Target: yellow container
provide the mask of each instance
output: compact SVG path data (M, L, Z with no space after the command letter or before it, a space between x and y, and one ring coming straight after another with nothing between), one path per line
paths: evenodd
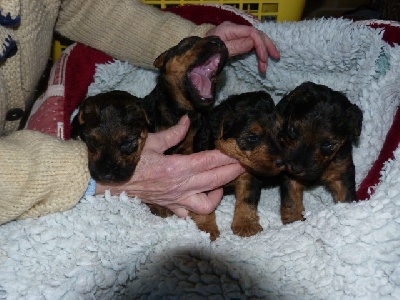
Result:
M53 63L55 63L61 55L62 52L68 47L70 43L65 42L60 40L60 39L55 38L53 41L52 50L52 57Z
M256 16L259 20L264 21L269 20L282 22L283 21L298 21L301 19L306 0L142 0L145 4L153 5L162 9L174 6L183 5L219 4L224 5L229 5Z

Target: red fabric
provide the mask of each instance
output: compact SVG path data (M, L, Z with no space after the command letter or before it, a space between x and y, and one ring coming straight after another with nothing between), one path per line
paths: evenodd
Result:
M30 116L27 122L26 128L32 130L38 131L64 139L64 107L65 101L64 97L65 73L65 66L68 59L68 54L66 50L53 67L50 74L46 92L37 99L31 111Z
M64 139L70 139L71 127L70 117L75 109L85 98L87 94L89 86L93 81L95 72L96 64L105 64L113 61L112 57L100 51L79 43L71 50L66 67L65 90L64 121Z
M396 26L391 26L390 24L380 23L373 23L369 25L369 26L373 28L383 28L384 30L383 37L384 41L385 41L392 46L394 46L394 44L400 44L400 27Z
M380 183L380 173L383 167L385 162L389 160L394 158L393 152L399 147L400 143L400 108L398 108L393 122L389 130L379 155L377 159L374 163L372 167L367 175L360 185L357 194L357 200L366 200L370 198L374 191L373 188L376 185ZM369 189L371 189L370 194Z
M394 158L393 152L400 146L400 108L398 108L393 122L389 130L379 155L369 172L361 183L357 192L357 200L368 200L374 191L374 186L380 183L380 174L385 162ZM377 21L368 25L374 28L384 28L383 40L392 46L395 44L400 44L400 26L393 26L389 23L380 23Z

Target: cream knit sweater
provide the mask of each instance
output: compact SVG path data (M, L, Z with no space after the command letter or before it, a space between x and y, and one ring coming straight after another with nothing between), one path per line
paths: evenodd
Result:
M0 0L0 15L16 21L14 25L5 27L0 25L0 37L5 40L0 53L10 45L10 40L16 42L17 49L16 54L0 62L0 135L11 135L0 139L0 224L21 217L38 216L57 211L69 209L78 202L86 189L89 179L85 146L79 142L65 142L31 131L13 133L18 127L20 120L15 112L20 112L31 103L35 88L49 58L54 29L71 40L80 42L101 50L118 59L125 60L144 67L151 67L154 60L160 53L176 44L183 38L190 35L204 36L213 25L197 26L188 21L169 13L162 12L137 0Z
M23 130L3 138L0 144L0 219L0 224L19 217L34 217L71 208L77 203L87 187L90 177L87 166L87 152L84 144L77 141L62 141L38 132Z

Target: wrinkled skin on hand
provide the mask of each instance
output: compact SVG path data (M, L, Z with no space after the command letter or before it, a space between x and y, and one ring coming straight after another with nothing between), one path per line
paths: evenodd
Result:
M228 49L230 56L234 56L246 53L254 49L258 58L258 66L261 73L265 73L267 69L268 57L269 56L274 59L280 59L280 54L274 42L266 35L261 31L252 26L240 25L227 21L226 21L207 32L206 36L215 35L220 37L225 43Z
M163 155L164 151L177 144L184 138L189 127L190 121L188 117L184 115L178 124L164 131L149 134L142 152L141 157L134 174L129 181L121 184L106 184L98 183L96 193L101 193L108 189L113 194L118 194L124 191L131 197L137 196L144 202L160 205L170 209L179 217L186 217L189 211L199 214L210 214L219 204L223 195L222 186L230 182L244 172L244 168L234 159L223 154L218 150L205 151L189 155Z

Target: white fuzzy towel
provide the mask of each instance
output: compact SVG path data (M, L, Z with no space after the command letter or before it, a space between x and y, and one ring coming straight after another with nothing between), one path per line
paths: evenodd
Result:
M286 299L400 299L400 149L396 149L393 160L387 162L381 174L381 180L370 200L347 204L334 204L329 194L320 187L305 193L306 221L282 226L279 210L279 194L277 188L263 190L259 208L260 221L264 231L252 237L242 238L234 235L230 229L235 201L233 196L226 196L217 210L217 219L221 232L220 238L211 243L207 234L198 230L192 221L175 217L164 219L152 215L146 206L122 193L119 198L108 195L84 198L74 209L40 218L17 221L0 226L0 299ZM270 62L267 77L258 76L255 54L250 55L234 62L225 69L225 82L220 91L219 102L230 94L263 88L268 90L276 100L305 80L321 83L343 92L364 111L364 123L359 144L354 152L358 186L366 175L378 154L400 101L399 69L400 63L400 48L388 46L381 41L381 32L343 20L321 20L292 23L260 24L259 28L266 31L276 42L283 55L279 62ZM90 86L89 95L118 88L143 97L154 86L156 74L117 60L114 64L98 65L94 83Z

